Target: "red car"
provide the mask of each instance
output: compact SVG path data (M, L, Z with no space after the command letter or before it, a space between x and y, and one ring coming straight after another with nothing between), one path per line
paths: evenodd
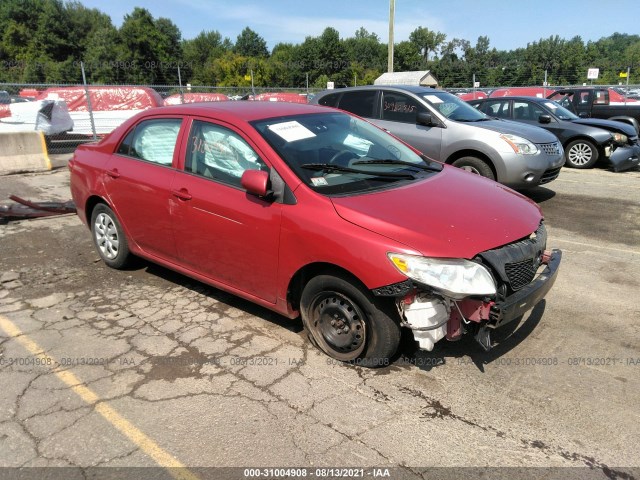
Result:
M345 112L316 106L274 102L221 102L150 109L127 121L99 143L80 146L70 162L72 194L80 217L91 230L97 251L107 265L121 269L134 254L252 301L290 318L301 317L312 342L334 359L372 366L386 365L399 346L401 328L411 328L421 348L431 350L439 339L455 340L470 331L486 350L491 346L489 331L521 316L541 299L555 282L562 252L546 250L546 233L540 209L534 202L495 182L431 160L380 129Z

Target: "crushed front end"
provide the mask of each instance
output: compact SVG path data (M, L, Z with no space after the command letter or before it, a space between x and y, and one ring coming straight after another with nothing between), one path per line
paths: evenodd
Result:
M452 264L459 269L453 262L466 262L461 274L453 268L441 268L440 273L448 278L444 280L435 279L424 273L411 271L411 264L406 268L409 279L403 282L373 290L374 295L395 297L402 326L411 329L421 349L432 351L436 342L444 338L450 341L458 340L466 333L472 333L482 348L488 351L492 345L490 334L492 330L520 317L542 300L555 283L562 255L560 250L546 250L547 234L543 222L536 231L527 237L501 247L479 253L472 261L451 259ZM482 278L469 288L463 286L457 290L447 285L461 285L470 278L472 284L478 275ZM404 269L406 256L399 260L390 257L400 270ZM455 279L456 275L462 275L462 279ZM446 264L446 260L438 260L442 264Z

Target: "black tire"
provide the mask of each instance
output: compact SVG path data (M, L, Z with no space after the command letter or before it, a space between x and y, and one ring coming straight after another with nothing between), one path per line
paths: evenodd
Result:
M470 156L465 156L453 162L452 164L457 167L493 180L495 180L495 175L492 169L486 162L479 158Z
M585 169L593 167L598 160L599 156L599 152L593 143L585 139L580 139L570 142L565 149L565 165L572 168L581 169Z
M91 217L91 229L93 242L98 253L105 264L114 269L122 269L128 265L131 258L131 254L128 246L128 242L120 223L113 211L107 205L100 203L94 207Z
M379 301L369 292L347 276L319 275L310 280L306 285L301 296L301 314L304 325L313 344L333 359L369 367L381 367L389 364L398 347L401 335L399 321L394 320L397 316L394 312L394 306L390 300L386 303Z

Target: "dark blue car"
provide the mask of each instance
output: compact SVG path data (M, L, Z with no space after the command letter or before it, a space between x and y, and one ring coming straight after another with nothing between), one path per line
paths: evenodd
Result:
M634 167L640 163L640 145L637 132L631 125L617 121L588 118L580 118L554 101L537 97L511 96L509 97L491 98L469 101L469 103L489 116L540 126L555 134L561 142L565 151L565 166L582 169L593 167L598 160L608 160L615 171L623 171Z

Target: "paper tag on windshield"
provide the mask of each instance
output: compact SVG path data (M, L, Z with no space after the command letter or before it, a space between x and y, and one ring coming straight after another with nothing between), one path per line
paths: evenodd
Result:
M313 177L310 179L312 184L317 187L320 186L324 186L328 185L328 183L324 177Z
M434 104L443 103L443 100L438 97L434 95L425 95L424 98Z
M316 135L297 121L290 121L269 126L268 128L275 133L288 142L292 142L303 139L315 137Z

